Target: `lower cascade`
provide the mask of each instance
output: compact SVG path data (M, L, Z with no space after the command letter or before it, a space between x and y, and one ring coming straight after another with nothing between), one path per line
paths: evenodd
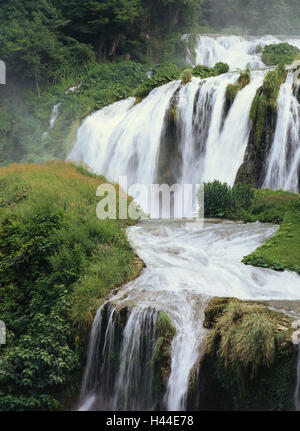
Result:
M261 300L299 299L300 277L291 272L276 273L272 270L243 266L240 259L275 233L277 227L258 223L242 225L231 222L205 223L204 228L198 230L182 222L163 223L152 221L129 228L128 237L147 266L140 277L123 287L98 310L91 330L86 367L82 386L79 410L185 410L189 392L189 385L193 372L200 362L205 348L204 309L209 299L214 296L233 296L240 299ZM282 291L282 284L287 287Z

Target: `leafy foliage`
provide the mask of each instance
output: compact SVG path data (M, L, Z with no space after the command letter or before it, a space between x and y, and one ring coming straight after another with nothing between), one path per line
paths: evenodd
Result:
M193 76L202 78L202 79L210 77L217 76L221 74L229 72L229 68L228 64L219 62L212 68L206 66L200 65L195 66L192 71L193 75Z
M300 55L300 51L297 47L290 45L287 43L279 43L281 44L269 45L264 47L262 55L262 59L267 66L277 65L282 63L286 65L292 64L295 59Z
M215 217L226 218L237 217L253 203L255 196L254 192L248 185L242 184L237 184L232 188L225 183L216 180L216 181L204 184L204 205L205 217Z
M274 123L274 120L277 116L277 100L281 84L285 81L287 73L283 64L280 64L276 69L268 72L264 79L263 85L257 92L251 107L250 116L253 126L252 130L255 136L256 145L258 145L261 138L266 127L266 122Z
M237 84L229 84L227 87L225 96L230 105L232 105L238 92L248 85L250 83L251 79L251 74L249 69L248 68L245 72L241 72L241 73L236 83Z
M66 401L65 391L72 385L78 385L83 364L87 332L97 308L110 290L135 277L141 268L128 242L124 229L128 223L111 220L98 220L96 216L96 189L105 179L91 174L83 168L63 163L53 163L44 165L13 165L0 171L0 318L7 324L7 344L0 349L0 410L40 410L61 408ZM76 392L71 394L74 403Z
M157 65L152 69L151 73L151 77L143 81L136 89L133 93L134 96L141 99L147 96L153 89L157 87L165 84L173 80L178 80L180 76L180 70L177 65L170 63L165 63Z

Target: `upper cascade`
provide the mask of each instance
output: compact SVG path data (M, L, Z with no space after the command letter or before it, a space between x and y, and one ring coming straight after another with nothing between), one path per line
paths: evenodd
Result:
M257 47L259 46L263 48L267 45L285 42L298 48L300 48L300 39L283 37L282 38L276 37L270 35L261 37L256 37L215 35L199 35L196 37L195 52L191 53L191 49L188 49L187 56L187 61L193 65L201 64L212 68L216 63L221 62L228 63L230 70L241 69L245 69L248 67L253 70L266 67L262 61L261 54L257 52ZM182 39L187 39L190 35L184 35Z
M271 43L280 43L281 39L268 36L257 38L249 38L234 36L199 36L196 48L196 62L212 66L219 61L228 62L231 69L251 67L250 79L244 85L238 86L242 71L232 70L219 76L202 79L193 77L191 81L184 85L179 81L173 81L152 90L150 94L138 103L133 97L115 103L87 117L78 130L75 144L67 159L87 164L95 172L106 176L113 181L119 182L121 177L127 177L127 187L134 185L135 189L128 190L145 212L155 218L159 212L159 202L150 202L149 197L138 185L145 185L150 189L151 184L186 185L193 185L180 208L174 206L174 218L189 217L194 215L197 208L195 189L202 182L217 180L233 185L249 151L253 151L249 145L253 129L250 112L257 92L262 86L269 69L263 66L261 55L255 53L257 45L264 46ZM261 157L262 170L260 183L255 185L277 189L281 188L299 193L300 139L300 108L292 72L288 72L285 82L281 85L277 101L277 113L273 127L274 136L270 138L268 148ZM227 94L228 86L237 86L237 91L232 99ZM287 42L300 47L300 39L286 39Z

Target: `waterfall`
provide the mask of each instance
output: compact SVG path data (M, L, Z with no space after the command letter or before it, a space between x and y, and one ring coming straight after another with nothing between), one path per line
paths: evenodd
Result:
M265 72L253 72L251 76L251 83L243 89L239 91L233 104L227 116L226 120L222 129L220 127L220 113L217 126L213 122L207 141L207 151L205 159L205 166L202 181L211 181L216 179L229 184L233 186L238 169L242 162L247 145L250 132L251 125L249 116L252 102L258 88L262 85Z
M181 164L175 180L178 184L191 184L195 186L203 181L218 179L233 184L238 170L242 162L250 131L249 111L256 91L262 84L265 71L254 71L251 76L251 83L239 92L225 119L225 94L228 84L233 84L240 75L234 72L203 80L195 78L183 87L178 80L153 90L141 103L135 105L132 98L117 102L89 116L79 128L75 145L68 157L69 160L82 161L99 174L103 174L114 181L118 181L120 176L127 176L128 184L144 184L148 186L156 182L158 175L158 158L160 158L162 138L169 116L170 105L176 95L176 128L179 134L178 151L181 155ZM144 208L148 208L148 202L143 201L143 196L136 193L133 198ZM194 198L193 207L185 208L184 215L191 216L196 204ZM167 168L171 170L170 162L170 148L167 157ZM159 172L159 177L164 181L164 172Z
M128 229L129 240L147 266L139 278L122 287L98 310L91 329L85 372L82 386L79 410L152 410L158 408L177 411L185 409L191 376L205 347L205 330L202 325L205 306L212 296L232 296L242 299L299 299L300 278L292 272L276 273L270 270L243 266L241 259L274 234L278 227L258 224L242 225L232 223L206 224L202 230L191 229L182 222L160 224L150 221ZM195 78L184 86L180 81L174 81L155 89L139 103L132 97L115 103L87 117L78 129L76 142L67 159L86 163L95 172L117 183L120 176L127 176L128 185L170 182L195 185L205 181L219 180L233 185L248 144L251 126L250 111L256 92L262 85L267 69L253 70L263 68L260 54L256 53L256 46L282 41L274 37L250 38L231 36L200 36L196 48L196 62L212 66L219 61L229 62L230 73L205 79ZM290 73L281 87L278 102L278 115L274 140L268 160L264 186L298 191L300 154L299 103L293 93L292 77ZM177 331L172 343L169 378L163 394L158 394L151 364L157 338L156 321L159 311L167 312ZM250 83L238 92L229 110L226 102L226 87L239 79L239 72L234 69L248 66L252 69ZM133 196L143 208L149 208L145 198L137 191ZM195 209L194 193L183 215L190 216ZM299 391L299 377L295 400ZM300 40L291 41L295 46Z
M81 404L78 410L154 410L157 400L153 379L153 374L151 366L151 362L154 351L157 311L151 308L136 308L130 312L127 308L120 311L115 306L107 304L99 309L93 323L89 342L86 368L81 391Z
M282 189L297 192L299 192L300 147L300 107L298 102L293 93L293 74L289 73L285 83L281 85L278 101L278 111L276 131L273 143L267 164L267 171L263 186L273 189Z
M54 106L52 110L49 122L49 127L47 132L45 132L42 136L42 138L44 138L48 135L48 131L50 130L53 128L56 121L58 117L59 113L59 108L61 104L61 102L54 105Z
M187 49L187 61L191 64L196 65L200 64L212 67L218 62L223 62L228 64L231 70L240 69L244 69L248 67L252 69L264 68L265 66L261 58L261 54L256 52L257 46L265 47L267 45L274 44L278 44L282 42L286 42L296 47L300 48L300 39L284 38L279 38L271 36L256 37L228 36L198 35L196 38L195 51L192 55L191 49ZM183 39L187 39L188 35L185 35Z
M241 258L263 243L277 231L277 226L257 223L253 224L237 224L233 222L226 222L218 224L208 223L200 230L189 229L183 222L164 223L152 221L142 223L128 229L129 240L147 266L138 278L124 286L103 306L98 311L91 329L86 368L83 381L80 406L80 410L111 410L156 409L158 398L150 365L156 339L155 330L157 311L166 311L178 331L172 342L172 355L170 376L160 407L167 410L185 410L191 375L203 352L206 331L203 327L203 316L206 305L210 298L214 296L256 300L279 299L299 299L300 279L296 273L288 272L277 273L268 269L246 266L241 263Z

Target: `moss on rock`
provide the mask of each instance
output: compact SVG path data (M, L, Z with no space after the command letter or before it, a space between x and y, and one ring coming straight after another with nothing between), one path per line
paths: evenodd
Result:
M174 94L171 100L169 108L165 116L163 133L162 133L160 149L157 168L157 182L160 184L167 184L171 186L176 183L181 173L182 159L182 153L180 144L181 140L181 129L179 125L179 115L177 107L180 87Z
M207 352L197 371L194 375L194 383L191 388L188 399L188 409L195 410L293 410L293 397L295 377L295 366L296 354L291 339L292 330L290 318L284 314L270 309L265 301L244 301L234 298L214 298L209 303L205 311L205 317L204 326L210 330L207 335Z
M160 312L158 316L156 325L157 333L158 338L155 346L154 353L152 359L152 368L154 373L156 386L158 393L163 394L166 388L169 378L171 370L171 344L173 339L176 334L176 329L173 324L169 316L164 312Z
M234 101L239 91L246 87L250 82L251 80L251 74L249 69L248 68L245 72L241 72L240 76L235 84L230 84L227 86L226 93L225 98L226 96L226 104L227 112L228 112Z
M271 148L275 132L277 119L277 100L281 84L285 82L287 72L283 65L279 65L275 70L269 71L265 77L264 82L262 87L258 89L251 108L250 116L252 123L252 128L250 133L248 145L245 154L243 163L238 172L236 179L236 183L245 183L256 188L261 188L265 175L266 165L266 161Z

